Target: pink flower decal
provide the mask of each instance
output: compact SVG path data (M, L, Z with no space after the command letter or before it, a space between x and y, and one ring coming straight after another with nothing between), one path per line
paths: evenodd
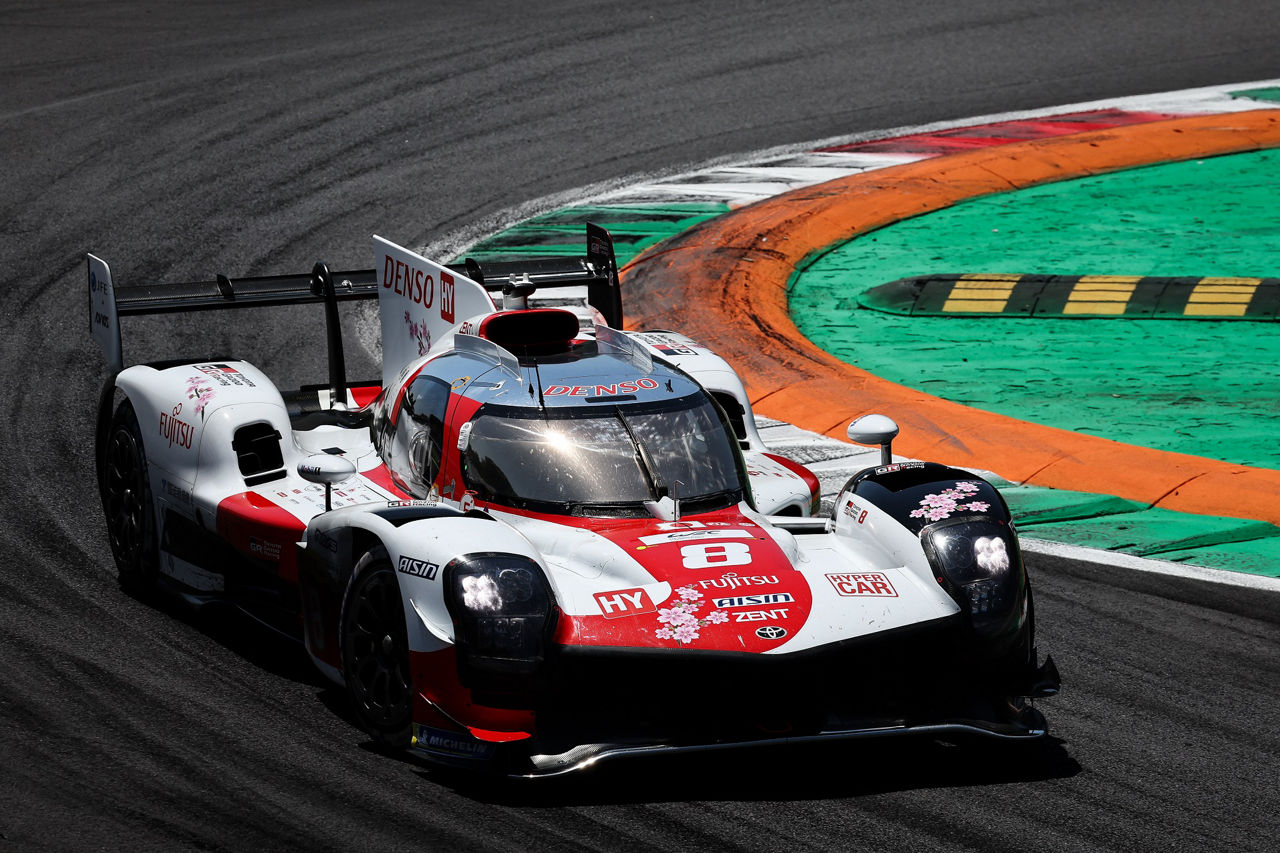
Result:
M990 503L979 501L973 501L962 503L975 495L979 490L979 485L974 482L964 481L956 483L953 487L936 494L929 494L919 501L919 507L909 514L914 518L923 517L930 521L938 521L949 517L954 513L961 510L980 512L988 511Z
M431 345L431 334L425 323L418 323L412 320L410 313L407 310L404 315L404 320L409 329L410 335L416 342L418 346L418 353L420 356L426 354Z
M680 625L674 629L673 633L676 640L681 643L688 643L698 638L699 634L697 626L685 623Z
M194 411L202 416L205 408L214 396L214 389L211 381L204 376L192 376L187 379L187 394L189 398L196 401Z
M675 590L678 597L668 608L659 609L657 618L662 625L654 632L657 639L674 640L681 644L689 643L700 638L700 629L709 624L720 624L728 621L728 614L716 609L701 618L696 614L702 605L703 594L689 585Z

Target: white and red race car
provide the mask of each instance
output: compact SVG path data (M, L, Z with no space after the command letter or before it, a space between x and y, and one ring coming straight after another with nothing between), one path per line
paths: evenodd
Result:
M92 330L112 371L98 407L98 476L111 546L125 589L167 588L193 605L227 601L302 638L318 669L348 689L358 717L376 741L447 763L516 775L555 775L613 756L916 733L1032 739L1046 733L1044 718L1028 700L1058 690L1052 660L1037 665L1030 590L1008 509L994 487L967 471L918 462L890 464L894 423L875 414L850 425L851 439L882 446L883 463L851 478L827 518L817 518L818 480L799 464L767 452L741 382L727 363L683 334L623 331L616 263L608 233L589 225L587 256L446 267L375 236L374 270L249 279L116 289L106 262L88 256ZM321 389L282 390L248 361L220 359L123 366L119 319L131 314L306 303L323 304L328 321L329 383ZM378 298L384 356L381 386L347 387L337 302ZM570 285L588 294L575 308L527 308L530 293Z

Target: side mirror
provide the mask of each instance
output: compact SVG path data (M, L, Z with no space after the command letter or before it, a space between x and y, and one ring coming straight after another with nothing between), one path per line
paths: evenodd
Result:
M859 418L850 423L846 433L852 442L867 445L879 445L881 449L881 465L887 465L892 462L891 442L899 433L899 426L889 417L879 414L870 414Z
M298 464L297 469L298 473L303 479L313 483L321 483L325 485L325 511L331 510L331 487L348 479L357 472L354 463L342 456L321 453L309 456Z

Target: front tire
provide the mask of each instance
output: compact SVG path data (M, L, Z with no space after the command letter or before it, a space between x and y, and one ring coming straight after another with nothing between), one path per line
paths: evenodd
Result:
M378 743L391 748L405 748L410 744L413 695L409 666L408 642L403 605L396 575L386 551L379 546L364 554L356 564L342 610L340 636L343 677L361 725Z
M153 504L149 481L149 469L136 415L130 402L126 398L115 410L108 430L103 453L104 470L102 497L110 545L117 567L119 585L127 592L137 595L148 593L156 586L158 573L158 553Z

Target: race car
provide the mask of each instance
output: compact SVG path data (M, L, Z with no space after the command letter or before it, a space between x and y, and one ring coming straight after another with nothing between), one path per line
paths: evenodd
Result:
M892 457L896 424L880 414L850 424L851 440L881 447L881 463L852 477L823 516L817 477L763 445L743 383L728 364L694 339L675 331L625 331L613 241L605 230L588 225L586 256L446 265L374 236L374 269L334 274L318 263L311 274L116 288L106 262L88 255L92 333L109 363L97 425L98 482L120 585L133 593L162 588L194 606L227 602L301 639L319 671L347 690L360 723L378 743L449 765L517 776L555 776L621 756L914 734L1035 740L1048 728L1032 700L1058 691L1057 670L1035 650L1032 593L1007 506L992 485L969 471ZM220 356L124 366L119 319L128 315L295 304L324 306L330 377L324 385L282 390L249 361ZM338 302L377 299L382 341L382 381L351 385L346 375Z

